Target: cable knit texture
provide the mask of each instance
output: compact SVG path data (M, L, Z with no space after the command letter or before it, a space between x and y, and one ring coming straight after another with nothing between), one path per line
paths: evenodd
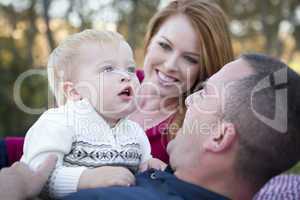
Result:
M147 136L141 127L136 123L127 119L121 119L112 129L107 123L94 109L86 99L79 101L70 101L64 106L46 111L32 127L28 131L25 138L24 149L24 153L21 160L29 164L34 170L50 154L55 154L59 157L56 167L48 181L47 190L52 198L60 198L72 192L76 192L81 173L86 169L108 165L113 166L124 166L135 172L141 163L151 158L151 148Z

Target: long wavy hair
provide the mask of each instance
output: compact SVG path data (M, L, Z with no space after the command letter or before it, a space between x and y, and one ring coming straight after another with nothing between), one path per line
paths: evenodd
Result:
M184 102L185 98L190 94L200 89L200 83L204 81L218 71L223 66L234 59L233 51L230 34L228 28L228 22L227 17L221 8L217 4L210 1L200 0L176 0L170 2L166 7L158 11L151 19L148 25L148 30L145 36L144 47L144 53L147 54L147 49L153 37L168 17L180 14L187 16L198 35L198 39L200 48L200 73L195 84L190 90L185 92L181 98L179 103L180 107L170 125L168 131L168 139L170 140L174 138L178 130L182 125L184 117L185 117L186 109Z

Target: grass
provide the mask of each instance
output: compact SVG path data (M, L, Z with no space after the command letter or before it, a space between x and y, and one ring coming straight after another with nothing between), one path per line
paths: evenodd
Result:
M300 176L300 161L299 163L289 170L288 169L287 173L299 174Z

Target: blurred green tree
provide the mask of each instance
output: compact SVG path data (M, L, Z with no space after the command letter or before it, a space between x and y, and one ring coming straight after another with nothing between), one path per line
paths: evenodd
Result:
M26 131L40 115L24 113L16 104L13 94L13 89L15 82L20 75L30 69L44 69L48 54L57 44L69 34L88 28L111 28L121 32L136 51L140 66L142 62L142 55L141 51L147 24L161 3L170 0L107 0L103 1L93 0L8 0L0 2L0 119L0 136L13 135L24 135ZM222 0L216 0L230 17L230 27L235 43L237 55L242 51L257 51L269 53L281 57L286 54L287 60L292 59L294 54L299 53L300 49L300 4L299 0ZM24 104L33 108L47 108L48 104L54 104L49 102L46 77L36 75L26 79L21 88L21 94ZM283 29L288 32L295 44L287 51L286 43L290 40L280 34Z
M46 57L41 56L45 50L47 55L57 44L61 40L68 34L89 28L93 28L102 23L116 23L117 30L123 32L133 47L141 47L142 43L142 39L145 33L147 23L152 15L156 10L159 4L160 0L149 1L147 0L110 0L101 2L90 0L85 1L81 0L66 1L56 0L12 0L0 3L0 44L0 137L11 135L24 135L26 131L34 122L39 116L39 114L31 114L22 110L14 98L14 87L18 78L25 72L31 69L45 69ZM46 76L34 75L25 79L20 88L20 92L22 103L31 108L46 108L54 102L49 102L48 93L48 88ZM56 15L52 13L58 8L62 10ZM112 17L111 13L118 17ZM74 25L74 19L78 21ZM65 6L65 10L60 8ZM51 97L49 101L54 101Z
M263 36L264 41L262 49L245 49L249 51L258 50L279 57L281 57L284 52L284 44L286 38L282 38L280 34L281 31L291 32L297 42L296 43L297 48L293 49L288 57L291 58L294 52L299 49L300 43L300 0L287 0L283 1L279 0L263 0L265 1L257 0L217 0L217 1L230 17L231 25L231 30L235 39L242 43L252 38L253 44L259 46L255 42L259 36Z
M1 17L6 19L8 23L6 28L10 30L10 34L6 36L0 36L0 43L1 41L0 51L1 56L0 63L0 79L1 105L0 112L1 116L0 127L0 136L11 135L24 135L24 130L28 129L29 125L33 123L38 116L28 114L23 112L16 106L13 95L14 83L18 76L25 71L33 66L34 60L33 52L34 46L34 42L37 32L36 21L37 17L35 9L36 1L34 0L28 2L28 6L25 10L18 11L11 5L5 6L0 4ZM43 94L43 92L47 86L45 80L40 77L32 77L24 82L20 92L26 105L37 106L45 106L46 104L47 94L45 97L36 94ZM26 24L26 29L24 29L22 33L18 32L20 23ZM16 38L18 34L22 34L26 37L21 40Z

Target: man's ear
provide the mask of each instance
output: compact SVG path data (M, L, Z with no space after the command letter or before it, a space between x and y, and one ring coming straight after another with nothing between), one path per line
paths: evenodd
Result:
M206 151L215 152L220 152L229 149L234 143L237 137L237 132L235 127L234 124L230 123L224 122L221 127L219 131L218 129L216 134L212 134L205 142L204 144L204 148Z
M72 82L68 81L67 81L63 83L63 89L64 93L66 96L68 100L72 100L74 101L81 100L82 98L78 91L75 88L74 84Z

